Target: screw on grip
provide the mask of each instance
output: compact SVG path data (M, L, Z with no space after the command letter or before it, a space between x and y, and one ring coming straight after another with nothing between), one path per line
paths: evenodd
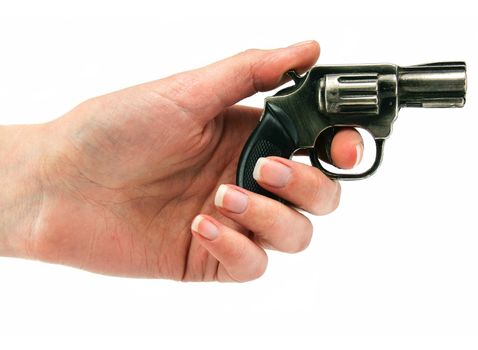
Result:
M274 113L272 109L266 104L263 116L245 145L241 154L239 161L237 175L237 184L242 187L250 191L284 202L282 199L261 187L258 184L253 177L254 168L258 159L262 157L275 156L289 159L297 148L296 144L291 137L289 133L278 117Z

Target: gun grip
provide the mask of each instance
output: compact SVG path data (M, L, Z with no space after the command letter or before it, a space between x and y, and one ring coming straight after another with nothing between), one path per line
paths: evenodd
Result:
M295 143L284 126L271 109L266 105L263 116L253 132L247 141L240 156L237 172L237 185L251 191L282 202L285 202L277 196L259 186L253 177L253 170L258 159L262 157L275 156L286 158L290 158L297 148Z

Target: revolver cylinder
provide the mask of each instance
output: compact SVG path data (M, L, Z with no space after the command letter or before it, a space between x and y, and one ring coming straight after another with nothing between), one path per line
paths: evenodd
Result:
M377 73L356 73L354 74L329 74L321 78L319 88L319 108L322 113L343 113L366 114L379 114L379 86Z

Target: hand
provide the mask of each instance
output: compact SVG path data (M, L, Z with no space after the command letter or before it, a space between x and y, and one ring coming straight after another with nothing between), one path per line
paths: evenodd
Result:
M286 48L273 50L250 50L206 67L137 86L86 101L61 118L40 126L14 127L16 140L31 140L18 153L10 151L7 166L15 162L25 175L15 186L23 189L7 197L17 205L20 197L25 204L23 209L10 205L10 222L16 217L15 234L3 232L0 217L0 238L3 234L3 254L65 264L100 273L129 276L166 278L193 281L244 281L260 277L268 263L264 248L296 253L308 246L312 233L312 225L306 216L283 204L232 185L240 152L262 113L259 109L234 105L238 101L259 91L269 90L284 82L283 73L290 69L306 70L318 59L319 47L316 42L307 42ZM259 161L255 173L260 185L313 214L325 214L335 209L339 201L340 187L315 168L286 159L271 157ZM357 132L344 129L335 136L332 146L333 162L342 168L352 167L360 157L362 140ZM19 159L32 159L28 166ZM20 224L21 216L29 219Z

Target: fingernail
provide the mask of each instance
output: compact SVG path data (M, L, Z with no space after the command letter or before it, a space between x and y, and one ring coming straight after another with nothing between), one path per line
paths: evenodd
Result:
M226 185L223 184L218 187L214 201L215 205L219 207L223 208L231 212L239 214L245 211L248 205L248 196L244 193L237 190Z
M292 174L291 168L279 162L266 158L259 158L255 166L253 173L253 178L257 181L275 187L282 187L286 186L290 179Z
M309 40L305 41L299 42L289 46L289 48L294 47L306 46L311 44L315 41L313 40Z
M217 226L209 220L202 216L203 215L199 215L194 218L194 219L191 226L191 229L199 234L203 237L209 240L213 240L218 237L219 233L219 230Z
M362 160L364 147L362 143L360 143L356 145L356 159L354 167L356 167L361 161Z

